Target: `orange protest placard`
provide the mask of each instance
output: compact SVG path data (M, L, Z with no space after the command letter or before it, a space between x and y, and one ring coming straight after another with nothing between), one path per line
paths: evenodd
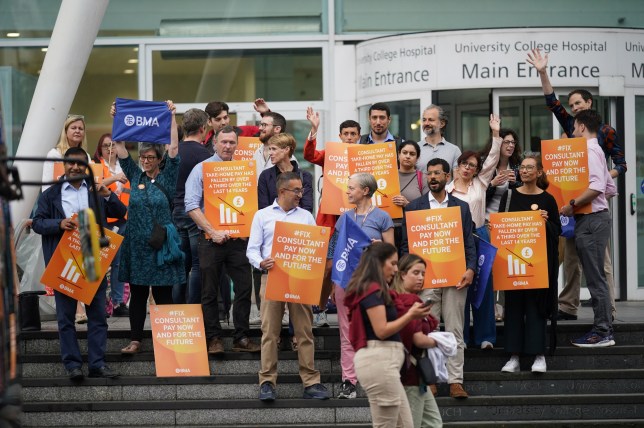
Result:
M53 165L53 175L52 180L54 181L58 181L61 177L65 175L64 165L63 162L54 162Z
M209 365L204 327L202 308L200 304L178 304L176 305L150 305L150 317L153 341L156 375L162 377L210 376Z
M548 288L548 267L545 222L539 211L523 211L525 212L494 213L490 214L491 234L491 243L498 248L493 267L493 274L494 290L510 290L544 288Z
M203 167L203 180L205 211L205 215L209 222L216 230L229 233L232 238L249 237L253 217L258 209L257 182L255 161L225 161L221 162L204 162Z
M548 193L552 194L560 208L569 204L571 200L580 196L589 185L588 157L587 142L585 138L570 138L555 140L542 140L541 145L543 166L549 182ZM580 214L590 213L592 208L590 203L580 208L575 208L575 213Z
M271 256L275 261L275 265L269 271L267 280L265 296L268 300L306 304L317 304L320 299L321 290L329 239L330 228L277 221L275 227Z
M253 155L256 150L263 144L258 137L238 137L238 144L233 156L233 161L242 160L253 160Z
M109 239L109 246L100 249L100 258L101 274L95 282L87 280L81 252L81 242L79 233L76 229L72 231L65 231L55 251L40 280L42 284L82 302L86 304L90 304L100 284L123 240L123 237L107 229L103 230ZM100 232L96 231L97 237Z
M349 176L348 153L346 144L335 142L328 142L325 146L325 157L323 183L323 195L320 208L322 213L329 214L339 215L348 210L352 209L353 205L349 203L347 196L347 185Z
M104 172L102 164L93 163L93 161L90 165L94 176L95 182L98 185L102 184ZM56 181L61 177L65 175L64 162L54 162L53 176L51 180Z
M402 207L398 206L393 203L393 196L400 195L400 189L395 142L386 142L388 143L363 145L351 145L348 147L349 165L349 171L351 175L357 172L367 172L373 175L376 179L378 187L372 198L372 203L389 214L393 218L402 218Z
M453 207L412 211L406 212L406 221L408 238L409 252L418 255L426 261L427 265L424 284L423 288L434 288L454 286L459 283L466 269L465 252L460 207Z

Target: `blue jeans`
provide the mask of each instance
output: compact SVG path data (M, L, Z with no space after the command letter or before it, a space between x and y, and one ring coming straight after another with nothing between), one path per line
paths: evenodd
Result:
M189 278L187 283L173 285L173 301L176 305L185 303L192 304L201 304L201 275L199 267L198 244L198 239L200 231L195 223L185 211L183 206L176 206L173 212L173 220L181 239L181 248L185 255L184 259L185 263L186 278ZM186 297L186 285L188 289Z
M87 338L88 346L88 363L89 369L98 369L105 366L105 356L108 326L105 313L107 283L104 277L90 305L85 306L88 322ZM82 367L83 361L78 343L75 325L75 317L77 305L77 300L54 290L56 309L56 314L59 332L60 350L64 367L68 370Z
M111 264L110 283L110 299L115 307L122 303L127 303L123 301L124 291L124 282L119 280L119 269L121 253L119 249ZM109 224L110 229L117 225L119 235L124 236L127 224L125 220Z
M474 298L473 287L468 287L467 297L465 302L464 335L463 335L465 344L480 346L483 341L487 341L493 344L496 343L495 301L492 280L491 275L486 287L481 305L478 309L471 305L471 302ZM486 225L476 229L476 234L481 238L489 242L490 238ZM470 337L470 307L472 311L473 321L472 329L473 341Z

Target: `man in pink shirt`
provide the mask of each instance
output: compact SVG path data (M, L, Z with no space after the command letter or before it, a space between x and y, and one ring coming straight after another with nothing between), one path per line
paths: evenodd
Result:
M575 215L575 231L576 247L591 296L594 315L593 327L589 333L572 341L573 346L584 347L605 347L615 345L613 334L610 294L603 267L604 254L610 237L611 220L607 200L616 194L616 188L606 164L605 156L597 141L597 132L601 124L601 116L594 110L585 110L577 113L574 123L573 136L587 138L588 154L589 185L580 196L570 201L570 204L561 208L560 213L567 216ZM576 209L591 204L592 212L588 214L575 214Z

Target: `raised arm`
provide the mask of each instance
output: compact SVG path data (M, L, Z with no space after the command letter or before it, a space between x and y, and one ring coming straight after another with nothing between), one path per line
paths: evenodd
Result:
M178 136L178 132L175 113L176 113L176 107L171 100L165 100L168 107L172 114L171 131L171 142L169 146L167 151L168 157L173 158L177 156L178 152L178 147L179 141Z
M539 75L541 82L544 95L549 95L554 93L554 90L549 79L547 70L548 60L548 54L542 55L539 49L533 49L528 55L527 62L533 66L537 71Z
M500 117L492 114L489 122L492 133L493 140L491 149L486 158L477 177L480 181L482 186L486 189L491 181L500 158L500 150L502 142L499 132L500 132Z

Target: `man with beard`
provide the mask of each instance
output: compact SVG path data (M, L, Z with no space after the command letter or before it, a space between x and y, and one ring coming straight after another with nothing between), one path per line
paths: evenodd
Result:
M413 201L405 207L405 213L410 211L460 206L466 262L466 269L459 283L454 286L426 290L423 294L423 299L430 298L434 303L430 312L435 318L440 320L442 315L445 326L445 331L453 333L457 342L457 354L447 360L448 383L450 384L450 397L455 398L467 398L468 394L463 388L464 342L463 338L464 312L468 286L473 282L477 261L475 241L473 236L474 226L468 204L455 197L448 194L445 190L446 184L451 180L449 163L445 160L438 158L434 158L428 162L426 175L430 192ZM406 218L402 218L403 239L401 245L401 254L408 253L408 240L406 222ZM430 385L433 394L436 395L436 385Z
M444 159L451 167L454 171L458 165L458 159L462 152L459 147L445 140L443 136L448 120L444 110L439 106L431 104L423 111L422 120L422 125L423 131L426 136L423 142L419 142L421 151L416 164L418 170L424 170L431 159L437 158Z
M40 196L32 226L34 231L42 236L42 247L45 264L49 263L65 231L77 229L78 224L71 219L72 215L88 208L104 213L103 220L107 217L120 218L125 216L127 209L114 193L103 185L98 186L97 207L91 194L91 184L88 179L74 179L85 175L86 166L77 161L87 162L87 153L80 147L71 147L64 154L64 163L65 177L71 181L54 184ZM87 343L89 377L114 378L119 375L105 364L105 354L108 328L105 309L107 283L104 276L90 305L85 305L88 318ZM62 359L67 375L74 382L80 381L85 377L82 368L83 362L75 328L75 317L77 300L60 292L55 289L54 293Z
M390 110L387 104L380 102L372 105L369 109L369 119L371 132L361 136L359 144L370 144L383 143L392 141L396 141L396 148L404 139L398 136L394 136L388 129L391 121Z
M260 124L260 129L259 140L263 143L254 153L253 158L256 162L257 178L259 179L261 172L274 166L270 159L268 148L268 142L272 136L286 132L286 119L280 114L275 112L267 111L262 117ZM293 154L291 161L298 161Z
M205 111L208 115L208 125L212 128L205 137L203 145L207 148L211 155L214 154L214 146L216 142L215 138L219 131L230 123L229 107L224 101L212 101L205 106ZM256 136L259 132L259 127L252 125L243 125L239 126L235 126L235 132L240 136ZM264 99L258 97L253 104L253 108L262 116L270 110Z

